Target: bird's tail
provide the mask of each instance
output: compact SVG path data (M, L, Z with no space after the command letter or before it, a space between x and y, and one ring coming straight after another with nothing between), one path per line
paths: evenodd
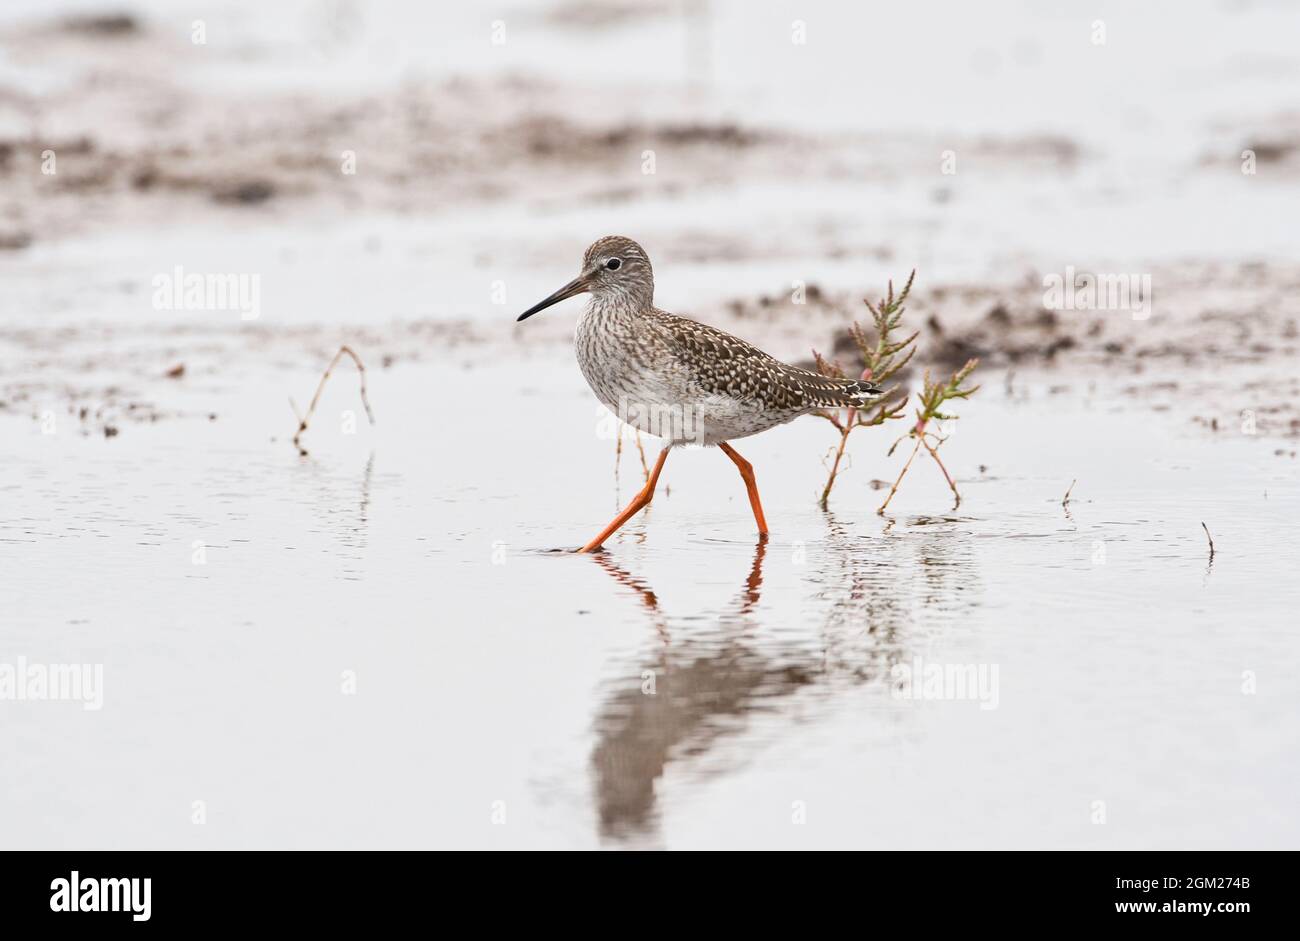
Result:
M838 379L800 370L797 380L811 408L836 407L863 407L869 405L872 399L881 394L882 390L867 380Z

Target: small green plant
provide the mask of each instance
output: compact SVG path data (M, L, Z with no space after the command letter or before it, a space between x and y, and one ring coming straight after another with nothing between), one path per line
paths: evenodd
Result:
M923 388L919 396L920 404L916 412L917 421L909 432L898 439L888 451L891 456L899 444L909 438L915 439L916 445L882 505L878 508L877 513L882 515L896 492L919 450L924 447L938 464L955 496L955 508L960 505L961 499L957 486L938 455L938 448L947 440L947 436L931 429L931 422L955 421L957 416L941 411L945 403L960 399L965 399L978 390L979 386L967 387L963 385L978 364L978 359L971 359L945 382L932 382L928 369L923 380Z
M820 410L816 414L830 422L841 433L820 501L821 508L825 509L838 474L850 434L857 428L877 426L902 416L907 396L901 394L898 385L885 386L913 358L918 331L900 340L893 338L899 329L905 302L911 290L916 273L914 269L901 292L895 297L892 280L888 285L887 296L874 304L869 300L863 300L872 316L875 338L873 342L867 330L855 322L850 327L850 335L861 354L865 365L860 377L882 387L882 393L866 411L850 408L839 411ZM827 360L814 349L813 353L818 372L827 377L844 379L848 377L840 364Z

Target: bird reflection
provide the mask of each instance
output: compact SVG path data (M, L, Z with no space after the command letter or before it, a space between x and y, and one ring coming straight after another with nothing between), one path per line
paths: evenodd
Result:
M911 602L918 585L910 578L899 578L899 548L873 541L870 548L828 514L828 539L818 549L826 557L809 571L817 605L826 617L820 632L804 642L778 640L758 631L768 540L757 541L750 569L739 590L723 608L712 612L717 626L701 630L698 616L680 620L676 629L664 611L659 592L604 553L592 560L637 598L657 632L658 644L609 688L595 718L596 741L591 758L599 834L603 840L658 843L659 815L656 787L671 763L692 761L709 769L698 773L719 774L735 755L717 745L746 730L757 714L775 714L798 694L829 695L846 686L888 681L890 666L907 658L918 641ZM965 578L960 568L935 558L942 550L932 538L892 539L921 572L923 607L937 580ZM964 606L969 597L949 591Z
M606 553L593 555L596 563L621 584L634 590L649 613L657 631L665 642L670 641L667 623L659 604L658 596L647 584L612 562ZM751 569L731 617L743 617L751 613L758 602L762 583L762 568L767 549L768 536L760 536L757 541ZM727 621L727 614L721 619Z
M647 834L657 823L655 784L676 754L695 755L706 753L717 738L743 728L742 718L762 701L787 695L814 682L817 665L773 659L744 639L746 621L760 601L767 541L762 538L756 545L752 565L737 598L720 617L721 628L715 637L674 645L657 595L650 587L602 554L594 557L599 565L621 584L634 590L649 613L663 643L653 658L643 664L636 682L622 682L604 703L596 722L598 741L592 756L601 837L616 839Z

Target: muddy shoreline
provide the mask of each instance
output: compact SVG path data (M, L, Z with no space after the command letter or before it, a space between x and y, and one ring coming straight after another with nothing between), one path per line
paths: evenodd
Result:
M1150 319L1135 320L1126 310L1053 310L1044 305L1044 279L1058 269L1017 256L1022 247L987 256L997 278L957 279L910 246L967 201L968 177L936 174L935 149L958 154L979 188L1088 179L1106 165L1095 148L1060 134L966 133L942 137L916 130L810 133L759 120L686 113L669 92L638 93L639 108L627 118L610 114L603 101L627 91L528 75L415 77L384 90L325 95L297 89L246 90L203 79L205 68L228 75L265 54L256 48L200 47L165 18L111 11L6 25L0 36L19 70L63 69L64 81L34 92L0 82L0 183L4 192L0 266L22 292L0 308L0 413L35 418L48 411L105 416L100 427L219 413L223 375L322 362L340 342L353 343L374 368L431 358L470 367L567 343L567 315L513 329L506 310L453 303L436 322L415 310L330 311L328 323L231 325L225 317L160 318L146 306L148 269L160 263L139 249L125 261L138 270L114 286L80 284L78 246L123 237L149 242L149 231L183 217L193 225L292 233L332 214L382 233L390 219L431 220L512 205L516 220L584 203L628 221L671 211L680 224L653 224L649 237L665 286L682 272L730 268L769 284L809 266L806 256L841 266L830 284L812 276L772 291L715 289L704 303L675 310L721 325L803 365L814 348L853 365L846 325L866 317L859 299L920 268L908 321L922 332L917 369L949 370L976 356L986 376L1039 371L1063 388L1100 382L1141 402L1162 390L1174 392L1180 418L1214 428L1252 410L1259 433L1288 440L1300 435L1296 415L1300 266L1280 261L1206 257L1115 266L1143 272L1155 287ZM767 193L776 185L800 194L861 193L864 199L900 188L919 198L913 232L896 239L876 230L870 208L862 224L825 221L786 234L700 223L691 204ZM504 259L524 261L528 284L552 277L580 247L513 239L499 248L468 246L464 260L491 278ZM1235 143L1253 144L1277 187L1299 162L1284 118L1270 135L1244 122ZM548 13L553 26L599 32L665 13L641 8L593 20L577 5ZM418 250L420 228L410 235L361 235L363 251L378 265ZM318 64L329 64L339 23L328 17L310 31ZM1204 152L1178 169L1180 185L1197 186L1219 171ZM438 292L438 278L414 268L403 276L406 293ZM176 393L203 381L213 392L205 405L178 404ZM109 299L127 313L112 325L82 313ZM324 283L339 263L306 259L301 276ZM1228 387L1205 379L1226 371L1248 379Z

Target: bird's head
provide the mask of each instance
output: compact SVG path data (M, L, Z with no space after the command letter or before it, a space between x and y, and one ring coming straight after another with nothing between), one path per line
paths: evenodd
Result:
M653 275L650 261L641 246L631 239L619 236L607 236L596 241L586 250L578 277L519 316L519 322L560 301L581 293L589 292L599 301L625 304L634 309L651 306L653 299Z

